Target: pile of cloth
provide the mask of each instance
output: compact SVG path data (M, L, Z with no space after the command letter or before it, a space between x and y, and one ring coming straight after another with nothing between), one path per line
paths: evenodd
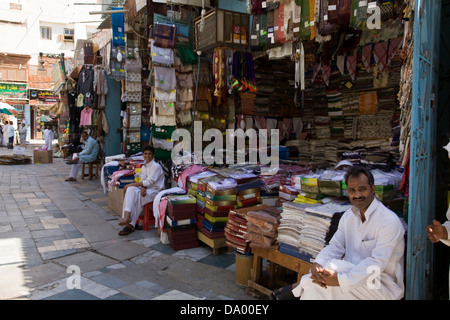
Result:
M334 233L329 231L331 226L334 231L338 223L343 212L351 208L351 205L344 205L333 203L330 203L318 206L308 206L301 215L302 228L298 239L299 241L299 250L305 254L309 255L314 259L320 251L326 246Z
M250 241L250 247L253 248L278 249L277 236L277 231L281 216L282 210L275 207L265 207L267 208L253 210L247 212L247 233L244 234L244 239Z
M253 206L231 210L230 210L228 218L226 225L225 230L226 245L231 248L242 254L251 252L250 241L244 239L244 235L248 232L247 221L247 212L255 210L267 208L269 205L256 205L258 206Z
M33 162L32 161L31 157L24 155L2 155L4 156L0 156L0 165L7 165L26 164L30 164Z

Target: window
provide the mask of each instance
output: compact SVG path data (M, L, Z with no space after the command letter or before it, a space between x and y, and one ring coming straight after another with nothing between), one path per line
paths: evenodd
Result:
M64 41L74 41L74 29L66 29L65 27L64 32Z
M41 35L41 39L45 39L50 40L52 39L52 28L50 27L42 26L40 27Z

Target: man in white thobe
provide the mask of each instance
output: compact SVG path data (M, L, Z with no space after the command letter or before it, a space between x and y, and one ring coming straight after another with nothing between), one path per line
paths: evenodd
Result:
M43 138L45 141L45 145L47 148L47 150L52 150L52 141L54 140L54 136L52 130L47 126L45 130L43 132Z
M120 231L119 235L126 235L134 231L138 219L145 204L152 202L159 192L164 189L164 173L161 165L154 161L154 149L149 146L144 148L143 154L145 165L142 166L140 175L141 181L139 182L129 184L124 187L125 194L124 198L122 215L122 219L118 224L124 226L124 229Z
M302 299L332 299L336 300L343 299L347 300L354 299L401 299L404 295L404 285L403 281L404 267L404 250L405 246L404 237L405 230L398 216L387 208L375 198L375 189L373 176L365 167L352 167L347 171L346 178L347 190L353 207L345 212L340 220L338 228L330 242L317 256L311 268L311 273L302 277L299 285L292 290L293 295Z

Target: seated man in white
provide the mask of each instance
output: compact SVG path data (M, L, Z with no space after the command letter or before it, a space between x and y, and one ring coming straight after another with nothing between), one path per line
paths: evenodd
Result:
M97 160L99 151L99 145L97 141L88 135L86 131L81 132L81 137L84 142L85 146L83 150L78 155L74 153L74 158L66 163L72 164L71 171L69 177L66 181L75 181L79 171L82 165L82 163L86 163L91 162Z
M145 164L141 169L141 182L132 183L125 185L124 190L125 193L123 206L122 219L118 224L125 227L119 232L119 235L127 235L133 232L144 205L153 201L157 194L164 189L164 173L161 165L154 161L154 150L151 146L144 147L143 156Z
M380 299L401 299L404 295L404 285L403 281L404 267L404 236L405 230L400 220L395 213L385 207L375 196L375 190L374 179L370 171L363 167L350 167L345 176L349 198L353 207L345 212L340 220L338 228L328 245L317 256L311 268L311 273L302 277L298 286L293 286L292 294L296 297L302 299L332 299L336 300L365 299L375 300Z

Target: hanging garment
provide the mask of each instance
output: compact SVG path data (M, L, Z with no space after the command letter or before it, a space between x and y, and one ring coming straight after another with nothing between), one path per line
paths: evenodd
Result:
M89 107L85 107L81 112L80 117L80 126L90 126L92 123L92 117L93 109Z
M177 88L183 89L187 89L192 88L194 87L193 74L194 73L179 73L177 77Z
M164 65L165 66L169 66L174 64L174 54L173 49L167 48L162 48L155 45L155 41L153 39L151 42L151 54L152 62L158 64Z
M154 38L155 46L162 48L174 48L175 46L176 34L176 26L174 25L170 25L158 23L154 26Z
M384 73L385 67L386 67L388 50L388 41L381 41L383 42L376 43L373 48L375 61L378 65L380 72Z
M156 115L173 116L175 113L175 102L173 101L157 101L155 100L154 106Z
M176 80L175 69L171 68L156 66L154 67L155 75L155 87L158 89L165 91L171 92L171 91L176 89Z
M368 44L362 47L362 62L365 68L367 68L367 72L371 71L370 70L370 67L372 51L372 44Z
M112 46L125 46L125 42L124 21L124 13L115 13L111 15L112 33ZM120 10L124 8L118 7L111 7L111 10Z
M352 80L354 81L355 79L356 74L357 56L358 49L357 47L353 49L353 51L347 57L347 69Z
M391 39L389 40L388 55L387 62L388 66L390 64L392 59L398 54L398 49L399 51L403 43L403 37L397 37L399 38Z
M176 101L177 99L176 89L169 92L160 90L156 88L152 88L154 93L154 98L159 101Z

